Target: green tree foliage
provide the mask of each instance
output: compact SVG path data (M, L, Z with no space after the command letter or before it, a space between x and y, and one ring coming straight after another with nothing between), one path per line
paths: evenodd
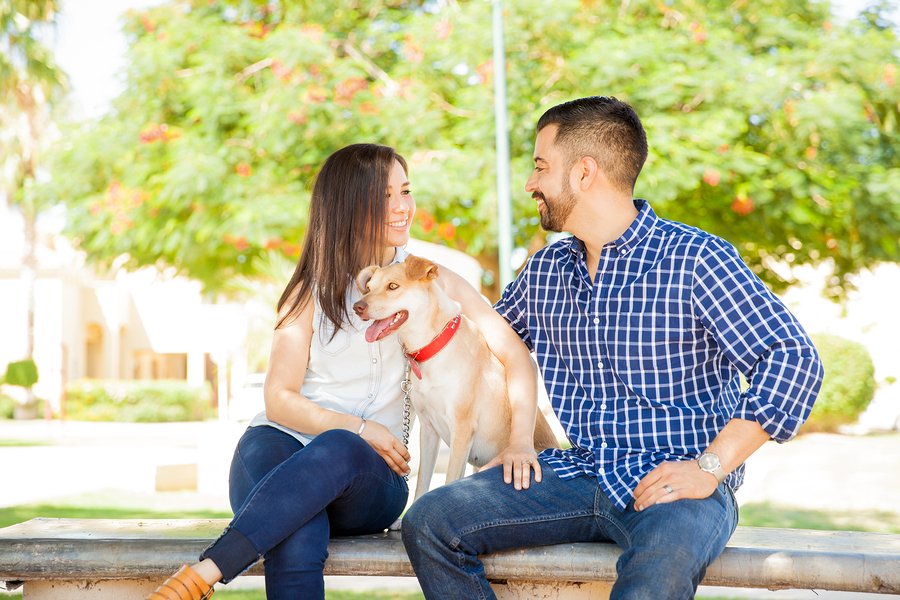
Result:
M163 264L174 266L216 290L234 276L259 274L274 255L296 257L303 234L311 177L328 153L352 141L374 140L396 146L411 162L413 185L420 208L416 236L456 246L494 266L496 254L490 3L478 0L350 0L337 3L258 1L206 2L177 2L129 16L126 27L131 41L126 88L109 116L80 130L61 153L53 189L70 202L71 231L94 260L109 262L125 254L130 265ZM900 161L898 155L897 37L875 10L849 25L831 23L825 3L790 0L686 2L561 0L553 3L523 0L505 3L515 244L533 251L545 242L531 198L520 190L530 170L535 120L551 104L587 94L614 95L633 104L645 122L652 151L635 194L650 199L659 214L707 229L734 242L753 268L776 287L785 283L768 268L774 259L794 264L834 262L833 292L839 293L849 275L873 263L900 259Z
M36 184L43 155L53 131L53 107L61 98L66 86L66 76L56 65L53 54L42 41L56 16L58 2L51 0L6 0L0 3L0 201L14 205L20 210L24 221L25 244L22 260L22 272L26 290L26 360L19 363L7 376L21 375L23 366L33 366L35 382L38 375L33 360L35 329L35 285L37 264L36 225L38 213L57 201L50 195L37 193ZM20 384L26 389L25 405L32 406L36 404L31 384Z

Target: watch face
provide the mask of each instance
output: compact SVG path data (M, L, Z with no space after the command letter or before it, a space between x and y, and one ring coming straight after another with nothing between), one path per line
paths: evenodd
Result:
M715 470L720 467L720 462L717 456L708 453L702 455L698 458L699 465L702 469L711 471Z

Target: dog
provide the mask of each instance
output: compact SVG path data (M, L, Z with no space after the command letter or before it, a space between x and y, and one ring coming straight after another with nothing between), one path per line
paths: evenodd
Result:
M446 483L463 477L467 462L480 468L498 455L509 443L512 411L507 392L505 370L474 323L461 313L458 305L434 282L438 275L438 265L426 259L409 255L404 262L385 267L369 266L358 274L356 282L363 296L352 308L361 319L374 321L364 334L370 343L396 333L416 377L411 400L412 408L420 419L421 443L418 482L414 499L418 499L429 489L441 439L450 447ZM533 444L536 451L557 446L557 441L543 414L537 410Z

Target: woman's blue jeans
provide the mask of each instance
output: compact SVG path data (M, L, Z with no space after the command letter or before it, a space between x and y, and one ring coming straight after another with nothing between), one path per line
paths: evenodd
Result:
M324 598L323 572L329 537L379 532L389 527L405 508L408 494L407 482L391 470L384 461L360 436L342 429L323 432L306 446L288 434L267 425L247 428L236 448L230 471L230 500L235 516L219 539L203 552L200 559L209 558L216 563L226 583L246 570L261 557L265 558L266 595L269 600Z
M504 482L501 467L488 469L430 492L416 501L403 518L402 537L417 576L427 599L494 599L478 555L516 548L574 542L613 541L624 550L617 563L617 579L610 594L613 599L679 600L692 598L709 564L722 552L738 521L738 509L731 490L722 483L710 497L702 500L682 500L653 506L641 512L634 511L633 501L624 511L615 506L601 490L595 478L584 476L562 481L549 466L541 462L543 479L520 492Z

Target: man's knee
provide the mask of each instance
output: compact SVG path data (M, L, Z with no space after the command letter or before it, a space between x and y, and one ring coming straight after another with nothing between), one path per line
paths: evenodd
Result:
M426 494L414 502L402 518L401 535L404 542L409 549L410 544L416 544L432 542L445 544L449 543L451 525L448 521L449 513L447 507L447 500L443 497L446 493L446 488L439 488Z

